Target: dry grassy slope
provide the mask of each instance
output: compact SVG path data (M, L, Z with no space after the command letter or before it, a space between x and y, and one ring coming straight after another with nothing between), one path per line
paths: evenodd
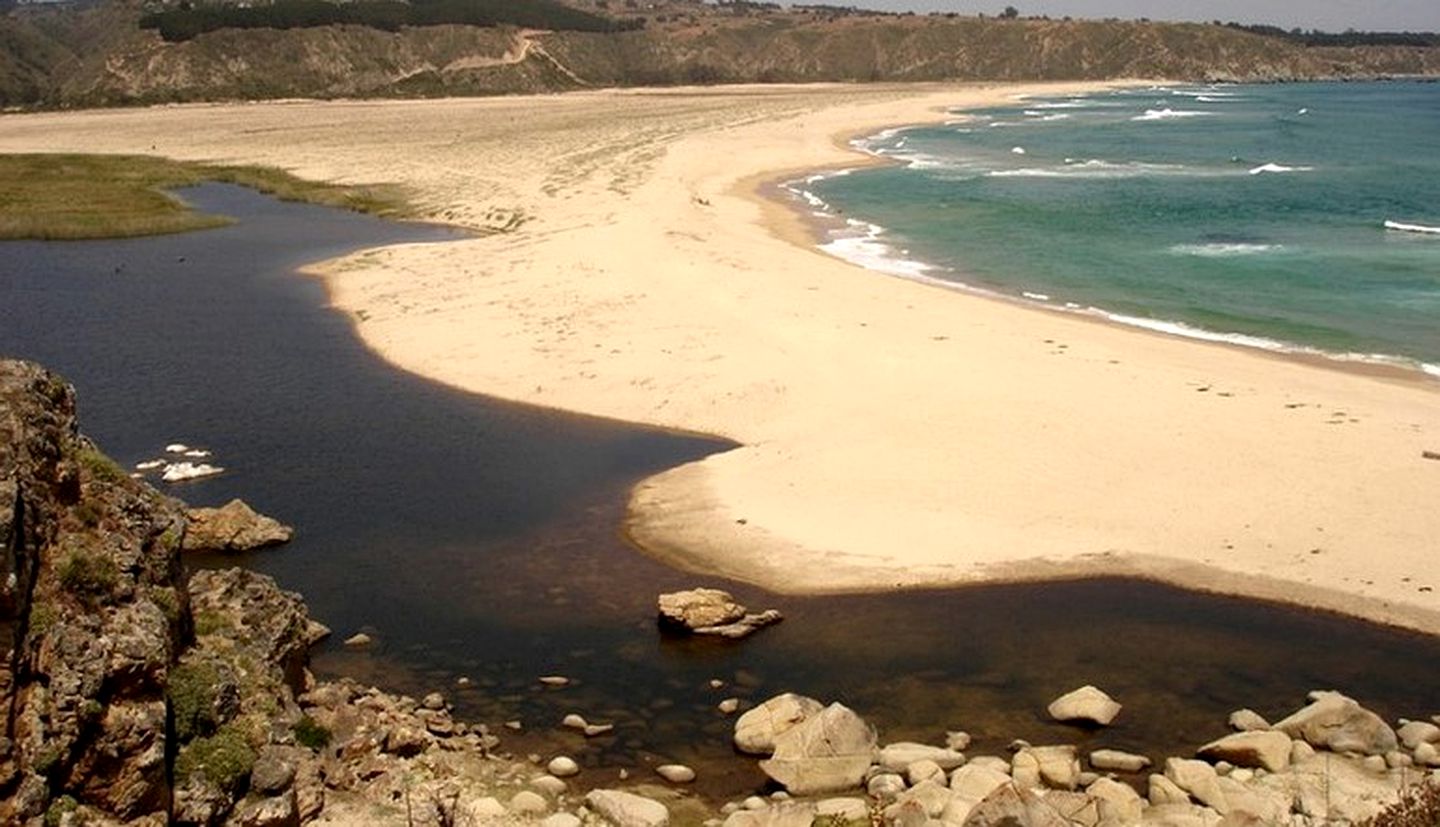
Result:
M1306 49L1241 32L1205 25L919 17L861 18L810 23L795 17L711 19L689 27L656 28L618 35L555 33L534 38L543 48L529 51L521 32L446 26L391 33L360 27L214 32L181 44L165 44L153 33L136 30L137 7L113 2L83 11L26 13L0 19L0 104L91 105L244 98L463 95L554 91L579 86L770 81L995 79L1087 79L1129 76L1271 80L1401 73L1440 74L1440 49Z

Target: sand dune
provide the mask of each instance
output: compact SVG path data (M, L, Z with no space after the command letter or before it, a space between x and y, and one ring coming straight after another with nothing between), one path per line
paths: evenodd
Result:
M1020 87L828 86L584 93L559 97L403 102L280 103L0 117L0 150L151 151L173 157L276 164L308 177L354 182L404 181L435 218L504 231L452 244L372 250L320 267L337 305L354 315L364 341L401 367L466 389L540 404L732 437L744 447L646 480L634 493L630 531L644 547L682 565L791 591L851 590L1114 572L1316 605L1439 633L1440 463L1421 456L1440 447L1440 384L1414 377L1365 374L1132 330L877 275L814 252L797 217L763 196L782 172L861 162L835 136L943 117L943 107L981 104L1017 93Z

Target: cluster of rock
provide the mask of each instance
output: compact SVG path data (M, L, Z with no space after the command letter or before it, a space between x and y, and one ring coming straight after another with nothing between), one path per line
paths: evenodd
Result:
M765 627L779 622L784 618L778 610L773 609L752 613L725 591L705 587L677 592L661 594L657 601L659 625L664 629L689 634L708 635L734 639L744 638Z
M786 827L824 821L921 827L945 824L969 827L1119 827L1123 825L1324 825L1361 823L1394 802L1401 791L1426 782L1440 783L1440 721L1402 721L1398 733L1375 714L1341 693L1317 690L1308 705L1273 726L1249 709L1231 715L1232 733L1199 748L1195 758L1169 757L1144 779L1139 775L1152 765L1149 757L1101 749L1083 756L1073 744L1035 745L1016 740L1008 756L964 754L971 739L962 732L948 733L945 746L903 742L879 746L874 729L848 708L792 694L779 695L746 712L735 724L735 747L743 752L770 756L759 767L786 790L767 799L758 796L725 805L724 827ZM1056 700L1048 709L1055 720L1103 727L1120 714L1121 706L1095 687L1084 687Z

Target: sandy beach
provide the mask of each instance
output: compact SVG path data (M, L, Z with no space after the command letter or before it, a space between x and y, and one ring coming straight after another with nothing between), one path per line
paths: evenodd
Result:
M773 182L790 172L863 163L842 136L951 117L945 110L1082 87L1032 84L1024 86L814 86L591 92L553 97L375 102L286 102L0 116L0 151L144 152L185 159L277 165L314 180L405 183L429 217L495 232L460 242L373 250L316 267L366 343L399 367L471 391L564 409L728 437L743 446L647 480L634 491L628 531L646 550L697 572L732 577L782 592L846 591L1114 573L1317 606L1440 634L1440 463L1421 454L1440 450L1440 383L1420 377L1372 374L1138 331L876 274L815 251L800 219L774 196Z

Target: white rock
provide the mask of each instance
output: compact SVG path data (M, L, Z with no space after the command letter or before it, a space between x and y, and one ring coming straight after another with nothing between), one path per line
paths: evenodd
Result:
M614 724L588 724L583 728L583 733L587 738L591 738L610 733L614 730Z
M717 704L717 709L723 714L729 715L735 713L739 708L740 702L738 698L725 698Z
M1252 731L1267 730L1272 727L1267 720L1252 710L1246 708L1231 713L1228 720L1229 725L1237 731Z
M1139 772L1150 766L1152 762L1148 757L1116 750L1102 749L1091 752L1089 756L1089 763L1098 770L1134 773Z
M946 748L958 752L962 752L970 747L972 740L970 733L963 731L947 731L945 738Z
M983 755L970 758L966 766L982 766L1008 775L1010 770L1011 762L1003 758L996 756Z
M212 452L208 450L194 449L184 451L184 456L192 458L197 458L202 459L212 456Z
M564 778L577 775L580 771L579 765L571 758L567 756L557 756L550 761L547 765L547 769L550 774L559 778Z
M540 775L530 780L529 785L538 791L552 798L556 798L565 793L567 786L566 782L552 775Z
M1196 753L1202 758L1214 761L1223 761L1239 767L1262 768L1272 772L1277 772L1287 768L1290 762L1292 741L1290 737L1282 732L1266 730L1239 732L1223 737L1201 747Z
M1411 754L1398 750L1387 752L1384 757L1387 767L1393 769L1413 766L1415 762Z
M756 811L765 809L769 807L769 803L763 798L753 795L748 797L741 802L741 807L746 810Z
M1148 778L1148 800L1152 806L1171 804L1190 804L1190 794L1163 775L1151 774Z
M1172 802L1159 805L1152 805L1144 810L1139 824L1145 827L1219 827L1223 819L1217 812L1210 808L1193 804L1188 801L1182 802Z
M141 471L148 471L160 468L167 464L165 460L161 459L156 459L152 460L144 461L135 464L134 469Z
M885 746L881 749L878 758L878 763L887 770L894 772L904 771L912 764L918 761L931 761L943 770L951 770L965 763L965 756L955 750L911 742L896 742Z
M1203 761L1188 759L1172 758L1166 760L1165 777L1196 800L1223 813L1228 809L1228 804L1219 782L1219 777L1214 767Z
M482 821L501 818L508 814L504 805L491 795L470 800L465 809L472 819Z
M834 703L777 736L773 758L759 762L762 771L796 795L811 795L848 790L860 786L875 754L876 748L875 731L854 712L842 704Z
M343 642L345 646L354 647L361 647L366 646L372 643L372 639L368 634L362 633L358 633L348 638Z
M580 730L584 730L588 725L586 719L575 713L571 713L564 716L562 720L562 726L569 728Z
M891 806L887 808L887 812L895 808L902 808L911 803L916 803L925 813L928 818L938 818L952 797L952 793L944 784L934 780L928 780L920 783L901 794Z
M1312 703L1274 725L1275 729L1319 747L1336 752L1352 752L1378 756L1396 748L1399 742L1394 731L1376 714L1363 708L1354 700L1337 692L1318 691L1311 693Z
M509 809L516 814L537 815L548 812L550 808L549 802L542 796L532 791L524 790L515 794L510 801Z
M547 817L540 822L540 827L581 827L582 822L580 818L572 814L563 812L558 812Z
M1077 785L1080 772L1080 764L1074 747L1067 745L1056 746L1032 746L1021 749L1012 760L1012 775L1018 787L1027 788L1043 786L1072 791Z
M910 763L906 768L905 773L906 779L912 787L926 781L938 779L942 784L945 780L945 770L937 763L928 759L924 759Z
M942 819L949 823L962 824L973 808L997 789L1009 783L1011 779L1008 774L986 765L972 762L955 770L950 779L951 799L942 814Z
M735 725L734 744L740 751L751 754L765 755L774 752L777 738L799 724L820 712L824 707L819 701L792 693L785 693L771 698L740 716Z
M189 450L189 446L182 443L172 443L165 446L166 453L181 454Z
M585 800L589 808L614 827L666 827L669 823L669 813L667 808L661 803L629 793L616 790L596 789L587 794Z
M666 764L655 767L656 773L666 780L672 783L688 783L694 781L696 777L695 771L687 766L679 764Z
M870 778L866 785L866 790L870 796L884 802L892 800L905 791L907 785L904 779L898 774L889 772L881 772Z
M1098 802L1100 821L1115 825L1135 824L1140 821L1144 803L1138 793L1129 785L1106 778L1100 778L1086 788L1086 793Z
M1108 726L1121 711L1122 706L1105 693L1092 685L1087 685L1061 696L1051 703L1048 708L1049 715L1057 721L1091 723L1101 726Z
M1420 743L1413 751L1414 761L1421 765L1429 767L1440 767L1440 748L1435 743Z
M1397 735L1402 745L1407 749L1412 751L1422 743L1440 743L1440 727L1432 723L1421 721L1410 721L1401 726L1397 731Z
M538 678L539 682L545 685L559 687L567 686L571 682L568 677L556 675L549 675Z

